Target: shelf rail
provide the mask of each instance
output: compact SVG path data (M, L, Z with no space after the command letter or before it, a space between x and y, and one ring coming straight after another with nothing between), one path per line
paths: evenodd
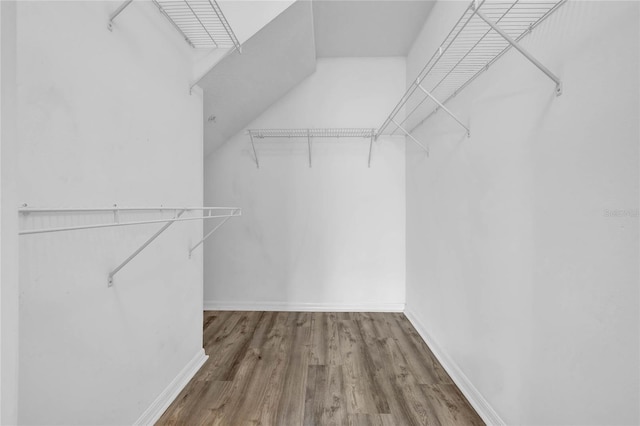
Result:
M555 95L562 94L562 83L559 77L552 72L519 44L521 40L568 0L473 0L439 47L422 69L376 132L376 138L383 134L393 134L400 132L408 135L441 109L463 127L469 137L471 132L469 126L445 105L508 51L513 47L552 80L556 86ZM424 113L424 118L415 120L416 112ZM401 112L406 110L404 117L399 117ZM394 129L389 132L390 126Z
M125 226L146 224L165 223L162 227L148 239L126 259L111 271L108 276L108 287L113 286L114 276L175 222L222 218L223 219L214 229L209 232L193 247L189 251L189 259L195 249L199 246L226 222L230 218L242 215L242 210L237 207L122 207L116 206L105 208L34 208L24 205L17 210L21 215L26 216L34 214L57 213L100 213L109 212L113 213L113 222L82 225L46 228L19 230L18 235L28 235L57 232ZM160 219L121 221L121 212L151 212L149 211L172 212L174 216ZM186 212L202 212L199 216L182 217Z
M249 135L257 168L261 168L255 144L256 139L277 138L297 138L306 140L308 148L308 162L310 169L312 166L312 138L362 138L369 139L369 146L368 167L370 167L372 154L373 143L376 136L375 129L371 128L291 128L287 129L248 129L247 134Z

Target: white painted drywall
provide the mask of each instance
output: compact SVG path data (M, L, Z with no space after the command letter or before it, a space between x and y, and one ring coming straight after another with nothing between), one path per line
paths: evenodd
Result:
M240 43L245 42L295 2L295 0L222 0L217 2Z
M118 2L19 2L18 7L18 154L14 159L19 170L19 201L36 207L119 206L202 205L202 95L188 95L193 63L190 48L150 2L133 2L116 20L113 32L107 31L107 18ZM159 224L25 236L20 237L20 342L19 423L23 424L132 424L202 348L202 257L200 251L189 261L186 251L203 235L201 222L177 222L117 274L113 288L107 288L107 274L160 228ZM112 219L107 215L32 216L21 220L21 226L52 226ZM158 217L156 212L136 218Z
M291 0L223 0L217 2L225 16L232 30L240 44L243 44L295 2ZM193 71L193 83L198 82L222 60L227 55L235 53L233 48L202 49L194 49L194 54L196 58Z
M15 161L17 149L16 134L16 2L4 1L0 3L0 169L0 344L0 424L7 425L17 424L18 402L18 346L19 342L18 313L18 230L16 190Z
M374 146L371 168L367 168L368 140L312 140L313 168L308 168L307 140L257 140L260 169L256 168L249 138L243 131L229 140L205 159L205 201L222 205L236 205L243 208L243 216L228 222L205 243L205 306L285 309L372 309L401 308L404 302L405 255L404 143L401 138L381 138ZM250 124L251 128L377 127L404 90L405 58L355 58L351 59L320 59L315 72Z
M204 112L208 122L215 121L215 125L205 127L205 155L210 153L241 130L299 83L314 72L316 60L313 25L313 14L311 3L307 1L298 1L270 22L243 45L242 54L234 53L225 57L198 82L205 94L204 103Z
M413 134L431 146L430 159L411 146L407 151L407 307L507 424L548 425L552 424L609 425L638 424L639 378L638 210L639 72L639 4L635 2L589 2L569 2L524 41L523 45L564 80L564 94L556 99L552 82L513 50L448 105L472 126L469 140L455 122L440 112ZM438 2L408 58L407 76L413 79L467 4ZM622 216L611 218L611 211L620 211Z

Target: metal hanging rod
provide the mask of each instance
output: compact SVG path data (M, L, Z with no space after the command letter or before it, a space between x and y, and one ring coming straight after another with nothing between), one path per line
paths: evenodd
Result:
M320 137L339 138L356 137L367 138L371 136L375 136L375 129L371 128L298 128L294 129L249 129L247 132L257 138L275 138L298 137Z
M257 152L255 146L255 139L274 138L296 138L305 139L308 145L309 160L309 167L312 167L312 147L311 138L367 138L370 140L368 161L368 167L370 167L373 142L376 136L375 129L371 128L297 128L295 129L248 129L247 132L250 138L255 158L257 168L260 168Z
M189 258L192 252L208 238L228 220L232 217L241 216L242 212L240 208L234 207L123 207L114 206L107 208L31 208L24 205L18 210L22 215L52 213L112 212L113 214L113 222L87 225L21 230L18 235L25 235L76 230L158 223L165 223L162 227L126 259L108 274L108 286L112 287L114 276L159 236L175 222L224 218L213 230L206 234L202 240L189 250ZM145 212L148 211L174 211L173 217L154 220L130 221L120 221L120 212ZM193 217L182 217L184 213L193 211L202 211L201 215ZM213 214L221 211L227 211L227 214Z
M483 0L473 0L442 43L423 68L377 131L376 138L383 134L394 133L398 131L410 134L440 109L448 114L470 134L469 127L444 105L459 93L512 47L518 51L548 76L556 85L556 94L560 96L562 89L561 80L519 45L519 41L527 35L561 6L567 0L513 0L505 1ZM408 111L403 118L397 116L407 107ZM418 120L416 112L420 112L423 118ZM391 125L396 126L389 132Z
M189 211L222 210L231 210L238 209L235 207L176 207L170 206L148 207L122 207L115 205L112 207L86 208L78 208L72 207L66 208L39 208L29 207L25 204L17 210L20 213L31 213L54 212L95 212L118 211L154 211L185 210Z
M104 223L59 227L21 230L17 233L20 235L26 235L77 230L103 228L167 222L186 221L227 217L241 215L241 209L234 207L122 207L115 206L104 208L33 208L24 206L18 209L19 213L25 215L31 214L54 213L82 213L91 212L95 213L104 212L113 212L113 221L108 223ZM174 217L170 218L147 220L125 221L120 220L120 212L148 212L146 211L174 212ZM193 211L200 211L204 212L200 216L184 218L179 218L178 211L188 212ZM226 211L226 214L213 214L221 211Z
M241 45L216 0L151 0L161 12L192 47L197 48L232 48L241 52ZM108 29L112 30L114 20L125 8L131 4L132 0L126 0L109 16Z

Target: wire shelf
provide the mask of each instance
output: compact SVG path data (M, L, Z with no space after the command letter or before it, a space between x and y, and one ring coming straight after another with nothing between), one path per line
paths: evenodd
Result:
M311 142L312 138L365 138L369 139L369 146L368 167L370 167L374 139L376 135L375 129L371 128L299 128L293 129L248 129L247 133L250 137L253 151L257 168L260 168L260 164L255 146L254 139L275 138L299 138L304 140L308 145L308 162L310 168L312 165L312 146Z
M193 47L198 48L234 48L240 51L241 46L218 4L215 0L152 0L160 10Z
M305 138L309 137L316 138L320 137L331 138L370 138L375 136L375 129L371 128L317 128L307 129L300 128L296 129L249 129L248 132L250 136L257 138Z
M421 71L376 133L383 134L391 124L396 125L392 133L406 128L411 133L461 91L512 47L510 42L483 18L488 18L507 36L517 42L524 37L562 5L566 0L484 0L471 3L440 46ZM395 117L407 106L407 112L403 119ZM425 95L419 98L414 97L415 93ZM416 112L420 112L423 119L417 118ZM558 92L560 87L557 80Z
M110 221L98 223L59 226L51 227L43 227L32 229L23 229L18 232L19 235L26 235L70 231L150 224L164 224L158 231L149 238L134 252L108 274L108 288L113 285L115 275L137 256L150 244L171 226L177 222L216 219L223 219L187 252L190 259L193 251L201 245L227 221L231 218L241 216L243 211L237 207L122 207L92 208L85 207L77 208L32 208L25 204L17 210L25 218L31 216L69 215L105 213L111 216ZM123 218L121 214L148 212L158 211L162 214L173 211L173 215L154 219L137 220ZM194 212L202 212L196 216L188 216ZM181 217L186 213L186 217Z

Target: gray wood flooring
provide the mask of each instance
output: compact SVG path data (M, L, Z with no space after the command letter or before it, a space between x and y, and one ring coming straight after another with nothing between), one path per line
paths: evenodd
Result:
M480 425L484 424L454 384L404 315L399 313L230 312L206 311L204 317L204 343L209 359L159 420L158 425L283 425Z

